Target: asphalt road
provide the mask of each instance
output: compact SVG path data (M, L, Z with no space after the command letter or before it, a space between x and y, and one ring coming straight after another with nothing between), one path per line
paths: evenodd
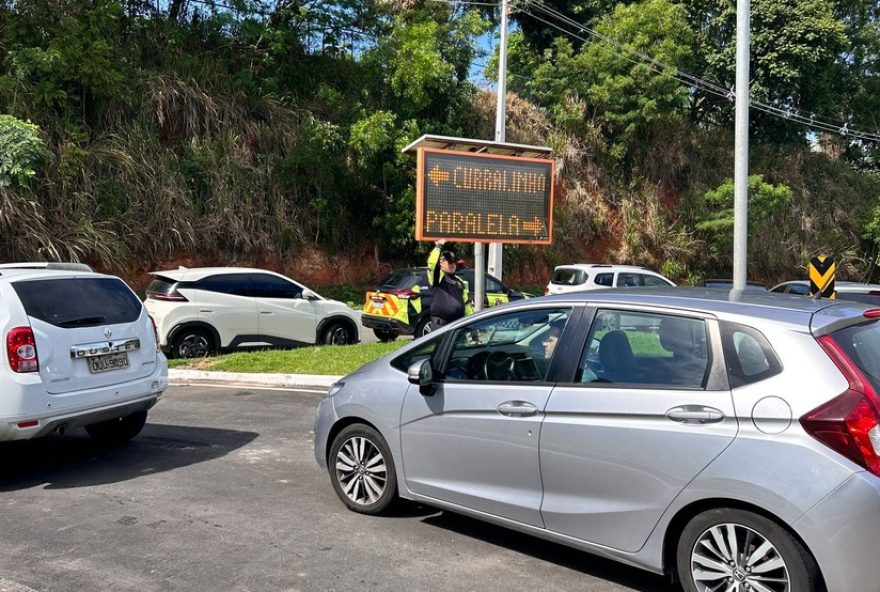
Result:
M158 404L139 438L113 451L96 447L82 431L36 441L0 445L2 457L0 532L0 592L58 591L298 592L303 591L467 591L494 592L545 591L598 592L626 590L672 592L661 578L563 547L447 512L409 504L391 518L366 517L345 510L313 458L311 429L319 393L207 387L174 387Z

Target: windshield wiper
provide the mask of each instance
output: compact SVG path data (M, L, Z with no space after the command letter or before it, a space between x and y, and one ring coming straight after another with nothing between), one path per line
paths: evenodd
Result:
M69 319L56 323L57 326L64 327L71 327L102 324L106 321L106 316L84 316L86 317L81 317Z

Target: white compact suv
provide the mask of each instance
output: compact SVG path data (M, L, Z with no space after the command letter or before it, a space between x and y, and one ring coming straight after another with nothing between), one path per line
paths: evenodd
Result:
M573 264L556 266L550 281L544 291L544 295L617 287L655 287L676 286L673 282L661 275L646 268L626 265L590 264Z
M282 275L262 269L227 267L210 268L184 268L150 273L154 278L146 292L146 306L156 323L161 347L173 357L200 357L244 346L266 346L289 347L319 343L338 345L357 343L360 338L358 314L342 302L326 299L304 286Z
M29 439L83 426L94 439L106 444L119 444L137 435L144 425L148 412L168 386L167 363L158 346L154 325L137 295L120 278L93 272L83 264L0 264L0 325L6 352L0 367L0 441Z

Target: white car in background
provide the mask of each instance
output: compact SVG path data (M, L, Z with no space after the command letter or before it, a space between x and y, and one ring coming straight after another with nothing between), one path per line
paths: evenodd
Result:
M156 322L161 347L171 356L180 358L201 357L240 347L292 347L311 344L343 345L357 343L360 339L358 314L344 303L324 298L303 285L275 272L255 268L215 267L211 268L189 268L152 272L153 280L147 288L145 305Z
M137 295L118 277L95 273L87 266L78 264L17 263L0 265L0 328L6 352L0 367L0 441L27 439L84 427L93 438L104 444L119 444L136 436L144 426L148 412L168 386L167 363L158 346L154 325Z
M658 287L675 286L674 283L660 274L643 267L624 265L592 264L571 264L556 266L550 280L544 291L545 295L556 294L616 287Z

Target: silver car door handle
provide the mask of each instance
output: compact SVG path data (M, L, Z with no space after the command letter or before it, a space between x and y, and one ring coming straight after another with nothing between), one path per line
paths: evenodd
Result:
M267 315L273 314L272 311L260 311L260 314Z
M202 313L211 313L214 311L211 309L200 309L199 312Z
M498 405L497 410L499 413L505 416L529 416L536 415L539 409L533 404L523 401L508 401Z
M706 406L694 405L687 405L673 408L667 412L666 417L671 420L682 423L699 424L716 423L724 420L724 415L720 410Z

